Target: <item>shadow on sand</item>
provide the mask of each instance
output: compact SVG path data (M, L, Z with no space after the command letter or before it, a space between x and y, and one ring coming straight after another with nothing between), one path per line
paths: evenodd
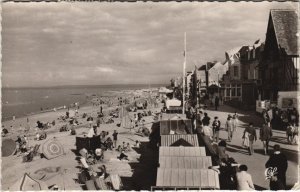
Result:
M124 185L124 190L134 190L138 191L143 190L151 190L151 186L155 186L156 182L156 178L158 163L158 148L151 148L149 144L149 142L142 142L140 146L140 148L132 148L139 154L141 154L140 158L138 163L134 162L130 163L129 164L133 170L133 175L130 177L121 177L122 181Z

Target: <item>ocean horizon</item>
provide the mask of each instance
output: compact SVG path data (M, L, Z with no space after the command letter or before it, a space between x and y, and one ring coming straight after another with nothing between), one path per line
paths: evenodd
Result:
M56 108L63 106L68 106L73 103L78 102L82 105L86 104L88 96L94 95L101 96L110 96L113 94L112 91L135 90L153 88L157 88L165 85L161 84L150 85L148 84L118 84L116 85L75 85L40 87L2 87L2 102L2 121L10 120L15 116L16 118L21 117L51 109Z

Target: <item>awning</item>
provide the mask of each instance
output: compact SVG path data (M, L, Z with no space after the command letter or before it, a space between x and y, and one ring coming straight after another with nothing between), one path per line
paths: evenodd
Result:
M166 103L167 110L168 109L171 107L180 107L181 105L181 101L176 99L170 99L172 100L167 100Z

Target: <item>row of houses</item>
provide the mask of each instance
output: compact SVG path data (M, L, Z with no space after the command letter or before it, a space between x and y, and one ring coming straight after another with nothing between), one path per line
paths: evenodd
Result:
M270 11L265 41L258 40L250 45L241 46L225 52L225 62L209 62L201 66L194 71L187 74L186 85L192 87L197 88L197 94L198 98L209 95L212 98L218 95L224 102L240 105L249 108L254 108L256 104L256 100L267 100L276 101L278 96L278 91L297 91L299 88L299 71L298 22L298 13L294 10L289 10L275 9ZM191 92L191 88L187 87L187 97ZM197 81L193 81L196 77Z

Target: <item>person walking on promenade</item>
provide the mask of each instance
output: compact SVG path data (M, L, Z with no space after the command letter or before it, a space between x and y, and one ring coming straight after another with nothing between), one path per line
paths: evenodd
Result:
M215 98L215 110L218 110L219 104L219 97L217 95Z
M210 141L212 137L212 131L208 124L202 124L204 125L202 129L203 137L204 135L205 140Z
M217 142L218 144L219 140L219 132L221 123L220 122L218 119L217 115L214 119L214 120L212 124L213 130L213 140Z
M292 144L292 143L294 139L294 132L295 128L292 124L288 123L286 130L286 132L287 140L288 144Z
M115 148L117 147L117 143L118 133L115 129L112 135L113 137L113 144Z
M225 124L225 129L228 133L228 142L231 142L233 134L233 128L232 117L229 115Z
M267 110L263 110L262 115L263 115L264 123L268 125L269 127L270 125L270 118L268 114Z
M262 128L260 130L260 140L261 140L263 144L264 154L266 155L268 154L268 150L269 142L272 136L272 131L271 127L270 127L265 123L263 123Z
M239 120L238 119L239 117L236 111L233 116L233 120L232 118L233 121L234 131L236 131L239 123Z
M251 175L247 172L248 168L246 165L240 165L239 168L239 172L236 173L237 183L237 190L255 190L255 189L252 179Z
M288 166L288 164L286 156L282 153L281 154L280 145L276 144L274 146L274 154L272 154L267 162L266 161L265 167L271 170L273 170L276 168L277 175L277 179L283 184L284 188L286 188L286 173ZM273 189L275 184L274 181L270 180L270 187L271 191Z
M207 125L207 127L210 123L210 118L207 113L204 113L204 116L202 120L203 125Z
M254 127L253 128L253 123L249 123L249 126L245 128L247 129L245 129L243 135L243 139L245 138L245 134L247 133L249 138L249 146L248 151L249 149L249 155L252 155L254 153L254 149L253 147L254 139L256 142L257 138L256 131Z

